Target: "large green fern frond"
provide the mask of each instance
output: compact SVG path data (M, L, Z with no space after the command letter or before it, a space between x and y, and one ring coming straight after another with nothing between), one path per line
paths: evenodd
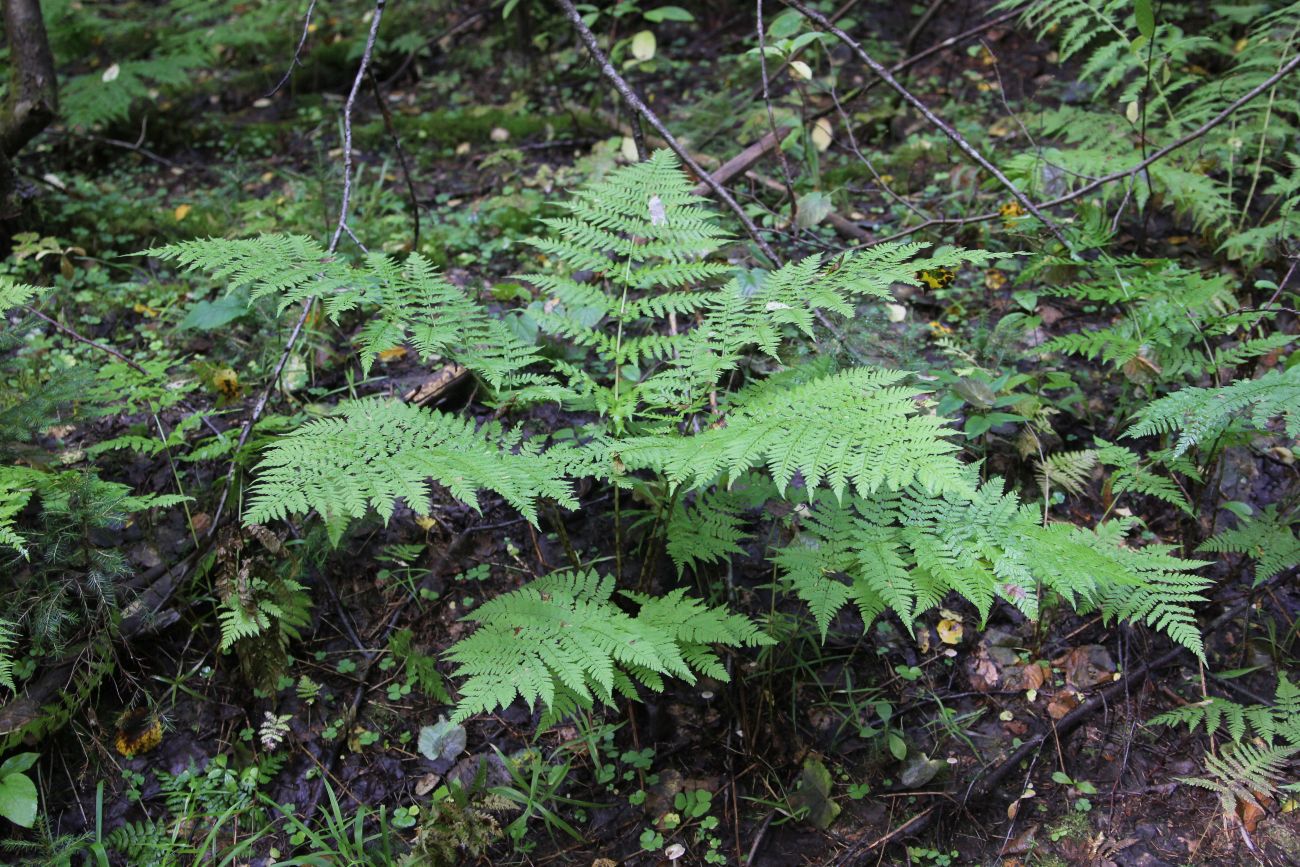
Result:
M396 498L419 512L429 511L431 478L446 486L455 497L477 508L479 490L493 490L532 521L536 519L535 499L546 496L569 507L576 506L570 486L558 473L560 448L553 457L494 422L478 427L470 420L377 398L339 404L336 417L313 421L273 443L264 456L244 520L255 524L315 510L325 519L336 542L347 521L365 515L371 508L386 520L393 512Z
M869 499L851 497L846 509L824 494L800 520L800 535L773 558L794 590L809 605L823 635L836 611L852 600L867 623L889 609L909 624L915 615L940 605L948 593L956 591L987 617L996 597L1006 600L1030 617L1036 617L1039 587L1055 591L1079 608L1100 610L1104 617L1144 622L1200 655L1203 647L1191 608L1209 582L1189 570L1204 564L1172 558L1158 545L1141 551L1124 547L1116 527L1105 525L1097 533L1065 524L1042 526L1040 514L994 484L983 484L973 493L955 491L940 499L916 484L902 493L878 492Z
M779 491L784 492L798 474L809 491L824 483L839 496L851 485L864 498L883 486L896 490L916 481L935 493L963 486L963 476L945 419L922 413L921 392L898 384L905 373L859 367L788 388L784 382L761 382L738 393L730 402L725 424L688 437L630 437L617 443L617 454L628 469L653 469L675 484L691 487L709 484L723 472L734 477L754 467L766 467Z
M697 672L725 680L727 672L708 645L749 646L771 641L743 617L709 607L678 590L658 598L631 595L640 608L634 617L613 603L614 580L591 571L554 573L485 603L467 618L480 624L473 634L455 644L446 655L458 665L452 676L465 678L453 720L460 721L476 713L510 705L518 696L533 706L539 701L548 708L563 700L588 708L596 700L611 702L615 691L634 692L636 682L658 692L666 675L694 681Z
M1287 437L1300 438L1300 365L1284 370L1272 370L1257 379L1238 381L1220 388L1189 387L1155 401L1138 412L1136 423L1124 436L1138 437L1179 432L1173 451L1175 458L1202 442L1212 441L1235 424L1244 424L1254 430L1265 430L1272 419L1281 417Z

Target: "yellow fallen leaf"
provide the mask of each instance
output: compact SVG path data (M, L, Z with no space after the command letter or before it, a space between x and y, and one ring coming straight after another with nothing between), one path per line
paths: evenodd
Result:
M430 531L436 524L436 520L432 516L418 515L415 518L415 522L420 528L426 532Z
M240 395L240 386L237 374L230 368L223 368L213 373L212 384L216 391L226 398L234 398Z
M174 219L178 222L182 221L192 212L192 206L189 204L180 204L174 211Z
M401 359L407 354L407 348L403 346L398 346L389 349L383 350L378 353L378 360L385 363Z
M133 305L133 311L138 314L151 318L155 317L159 314L157 310L142 303L137 303Z
M963 637L963 625L959 620L945 619L939 621L936 629L939 637L942 642L946 644L953 645L959 644Z

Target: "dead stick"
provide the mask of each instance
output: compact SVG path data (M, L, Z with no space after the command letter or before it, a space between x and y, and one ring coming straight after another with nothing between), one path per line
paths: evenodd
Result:
M827 19L824 15L812 9L799 0L782 0L787 4L836 37L847 47L885 83L924 116L927 121L945 135L965 154L995 178L1026 210L1043 224L1062 244L1067 250L1072 250L1072 246L1059 226L1047 216L1004 174L967 141L965 137L939 117L923 102L894 78L890 71L865 52L861 45Z
M1228 119L1240 108L1271 88L1300 67L1300 54L1297 54L1274 74L1240 97L1215 116L1196 129L1153 153L1130 168L1097 178L1074 191L1041 204L1042 209L1053 208L1079 198L1109 183L1134 177L1149 166L1173 152L1202 137ZM965 218L949 219L932 219L885 238L881 242L896 240L935 225L962 225L990 221L1002 216L998 210Z
M781 260L763 237L757 227L739 204L723 186L715 181L677 140L653 111L644 104L614 67L599 46L595 36L583 20L572 0L557 0L575 30L604 75L621 95L628 106L638 113L664 140L668 146L710 189L735 215L761 252L773 263L780 264Z

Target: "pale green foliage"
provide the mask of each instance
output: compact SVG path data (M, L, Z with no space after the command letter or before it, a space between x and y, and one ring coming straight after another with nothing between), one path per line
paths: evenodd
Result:
M554 573L487 602L466 618L481 624L472 635L456 643L447 654L457 665L454 676L467 678L460 688L461 700L451 720L459 723L475 713L509 705L518 695L531 705L540 700L547 708L589 707L594 700L612 702L615 692L635 697L637 683L657 692L663 690L665 676L676 676L693 683L697 672L725 681L727 672L708 644L742 647L771 642L746 619L708 606L679 589L659 598L626 594L641 607L634 617L613 604L614 579L590 571Z
M568 483L562 480L564 448L543 454L538 446L493 421L476 429L473 421L380 398L344 402L336 408L336 417L312 421L274 443L265 454L244 520L256 524L314 510L324 518L336 542L350 519L361 517L371 508L386 519L392 515L396 498L423 515L431 509L430 477L445 485L455 497L477 508L480 489L494 490L532 521L536 518L535 498L544 495L570 507L577 506Z
M12 278L5 276L0 276L0 314L5 313L11 309L26 304L41 291L37 287L16 282Z
M1287 437L1300 438L1300 364L1283 371L1274 369L1255 380L1242 380L1220 388L1188 387L1162 398L1146 406L1137 413L1137 422L1124 436L1138 437L1179 432L1172 452L1175 457L1202 443L1211 444L1234 425L1243 425L1252 430L1266 430L1271 420L1281 417Z
M24 508L36 491L40 483L41 475L38 471L16 466L0 466L0 547L7 546L16 550L24 557L28 556L22 537L18 535L13 519Z
M753 348L772 357L791 332L813 337L813 324L821 311L852 317L856 303L868 298L887 298L891 283L916 284L916 270L966 262L982 264L1005 255L947 248L926 259L915 259L921 244L884 244L826 261L818 254L769 272L739 273L729 264L705 261L725 240L669 151L658 151L648 160L623 169L563 205L572 215L543 221L555 235L530 242L562 267L555 273L531 273L520 276L543 292L547 299L529 310L543 331L590 350L601 363L593 369L560 365L574 393L568 401L573 408L594 410L608 417L616 434L635 422L675 419L696 410L724 374L736 369L744 352ZM687 317L699 317L699 325L686 329ZM660 368L647 376L640 369L656 364Z
M680 573L687 568L697 572L702 564L721 564L732 555L745 553L741 544L748 536L744 512L762 506L774 493L773 486L758 474L752 473L729 486L702 490L691 496L689 502L685 497L677 499L666 526L666 551Z
M1248 336L1249 329L1273 317L1268 312L1234 313L1240 306L1230 290L1236 279L1227 273L1207 276L1167 260L1101 257L1078 282L1047 288L1048 294L1116 308L1117 316L1113 325L1055 337L1042 346L1042 350L1099 359L1124 373L1128 379L1139 383L1170 382L1215 372L1285 347L1295 341L1295 336L1282 333L1253 338ZM1045 256L1035 264L1034 271L1053 266L1070 266L1067 260ZM1211 354L1206 348L1212 343L1222 347Z
M244 519L252 523L316 510L336 541L349 521L374 511L387 520L399 498L418 513L430 509L430 478L475 507L480 490L492 490L533 521L539 496L573 508L572 479L595 476L629 488L648 484L664 498L667 550L679 569L717 565L745 550L747 512L775 496L812 503L796 540L775 557L825 632L834 613L851 598L867 619L890 610L907 623L955 590L987 616L997 596L1035 617L1040 592L1050 589L1084 610L1150 624L1200 654L1200 639L1189 607L1205 583L1159 545L1137 552L1122 545L1126 525L1106 524L1094 532L1065 525L1040 526L1039 514L959 462L949 427L903 372L864 367L836 371L825 361L786 366L792 340L816 340L819 317L853 317L862 301L887 297L891 283L915 283L917 269L991 261L994 254L946 249L920 260L921 244L887 244L825 262L818 255L766 272L739 272L708 258L724 239L671 156L661 152L576 196L564 216L547 221L553 237L533 243L556 268L524 277L545 294L527 312L551 337L589 350L587 361L551 360L569 407L601 416L581 437L549 448L495 422L484 425L376 398L351 402L273 443L265 453ZM661 598L630 596L641 607L634 617L612 603L613 580L582 571L552 576L484 604L472 617L483 625L450 652L463 683L457 719L523 699L546 706L549 720L642 685L659 690L665 676L724 675L708 644L745 645L764 640L749 622L673 592ZM363 354L402 340L468 363L467 328L490 317L415 257L402 264L373 256L357 269L334 260L306 239L266 237L249 241L204 241L166 247L161 253L286 305L319 296L332 316L372 302L379 313L363 331ZM744 362L757 350L777 371L732 389ZM507 364L499 382L522 371ZM530 383L558 394L541 376ZM511 358L538 359L530 347Z
M265 235L248 239L197 239L150 250L147 254L179 263L188 271L204 271L226 284L226 291L248 286L252 300L273 297L279 310L318 297L328 315L335 320L357 307L378 308L356 337L363 372L367 372L379 353L409 341L424 359L448 356L481 376L496 392L509 393L516 400L536 400L556 395L548 379L524 370L536 361L536 349L521 342L500 320L444 277L424 258L415 253L400 263L380 253L369 253L360 267L354 267L305 236Z
M1151 468L1152 461L1144 462L1138 454L1129 449L1098 440L1096 452L1098 459L1103 465L1116 468L1109 479L1111 495L1117 497L1130 492L1152 497L1174 506L1188 515L1195 514L1183 492L1170 477L1156 474ZM1194 467L1188 466L1186 461L1172 460L1173 464L1185 474L1197 477Z
M1292 745L1300 745L1300 689L1281 672L1273 704L1243 705L1218 697L1211 697L1203 701L1187 704L1157 716L1148 722L1152 725L1177 726L1186 724L1191 732L1203 727L1207 735L1213 736L1222 730L1235 742L1241 742L1249 733L1271 746L1279 741Z
M1120 619L1148 623L1199 655L1204 651L1191 606L1209 582L1187 570L1203 564L1171 557L1165 548L1156 545L1140 551L1123 547L1123 525L1105 525L1096 533L1064 524L1041 525L1041 513L986 482L975 491L935 498L917 486L902 492L879 492L869 499L852 497L846 510L824 494L799 520L799 535L774 557L794 591L808 604L824 635L834 614L851 600L868 623L887 609L898 614L906 625L918 614L938 606L954 590L987 617L996 596L1035 618L1040 588L1056 592L1078 608L1099 610L1106 620Z
M1087 484L1098 461L1097 450L1088 449L1059 452L1048 455L1045 460L1036 460L1035 475L1039 485L1045 491L1054 488L1061 489L1072 494L1080 494Z
M1295 777L1286 770L1293 756L1300 752L1300 744L1258 747L1248 742L1241 742L1224 747L1218 755L1209 754L1205 755L1205 771L1208 777L1177 777L1179 781L1215 792L1220 798L1220 802L1225 814L1235 814L1238 803L1249 803L1262 811L1261 798L1270 799Z
M961 487L961 465L952 454L957 448L943 437L950 433L946 419L920 413L919 390L899 385L903 372L859 367L790 386L783 380L761 382L734 395L724 426L709 429L690 437L645 436L620 440L615 449L628 469L651 468L673 483L693 487L709 483L721 473L736 476L754 467L766 467L782 495L797 472L810 490L824 483L840 496L850 484L864 498L883 486L896 490L917 481L934 493Z
M12 653L17 641L17 633L15 624L6 619L0 618L0 685L5 687L12 691L17 689L13 675L13 662Z
M239 591L227 594L218 610L221 633L220 648L223 652L232 649L239 641L259 636L274 628L283 632L291 639L297 639L299 629L308 623L309 602L303 585L291 578L282 578L272 581L256 577L246 579Z
M1300 565L1300 540L1295 529L1300 523L1300 517L1281 514L1275 504L1264 508L1260 514L1250 517L1239 517L1237 527L1220 531L1201 545L1199 551L1218 553L1241 553L1256 561L1255 584L1263 582L1287 569Z

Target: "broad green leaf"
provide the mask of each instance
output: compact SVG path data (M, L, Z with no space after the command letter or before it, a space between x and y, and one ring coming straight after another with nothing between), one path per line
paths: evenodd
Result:
M644 62L654 58L656 51L656 41L653 31L643 30L634 35L631 42L631 53L636 60Z
M13 773L0 779L0 815L21 827L29 828L34 825L37 813L38 799L36 787L32 780L22 773Z
M183 330L192 329L203 331L215 330L247 314L249 310L249 294L247 288L240 288L211 302L204 300L192 306L178 327Z
M1136 23L1139 33L1147 40L1152 39L1155 27L1154 11L1151 0L1135 0L1134 9Z
M660 23L664 21L691 22L695 20L692 14L683 8L676 6L665 6L644 12L644 18L651 23Z
M807 229L819 224L834 210L829 196L819 191L813 191L797 198L797 208L796 223L799 228Z

